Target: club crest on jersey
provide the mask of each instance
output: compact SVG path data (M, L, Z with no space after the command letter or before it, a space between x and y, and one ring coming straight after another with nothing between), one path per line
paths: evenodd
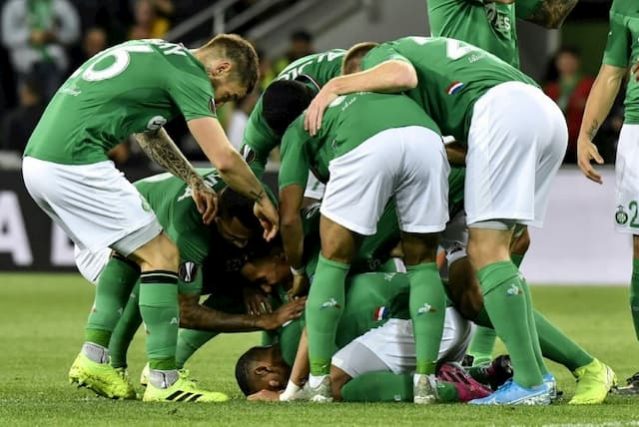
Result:
M462 82L456 81L450 84L446 90L447 94L449 95L453 95L457 93L464 87L464 83Z
M625 225L628 221L629 217L627 213L625 211L623 206L619 204L617 212L615 214L615 219L618 225Z

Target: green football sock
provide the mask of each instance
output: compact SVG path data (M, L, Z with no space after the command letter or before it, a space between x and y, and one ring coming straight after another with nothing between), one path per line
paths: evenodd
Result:
M116 368L127 368L127 354L129 346L142 322L142 318L140 314L139 305L139 284L136 284L130 294L129 298L122 315L118 323L111 336L109 344L109 351L111 358L111 365Z
M129 295L139 276L139 270L136 265L125 259L118 257L112 257L109 261L100 275L96 289L94 304L85 328L85 341L97 344L105 348L109 346L110 337L120 318Z
M520 277L517 267L510 261L504 261L491 264L481 269L478 273L478 277L484 296L484 304L497 333L504 343L509 351L515 372L514 381L521 386L527 388L542 384L542 376L534 353L531 330L528 321L527 306L523 281Z
M522 254L511 253L511 260L516 267L519 268L521 265L525 256L526 255Z
M413 402L413 375L409 373L403 374L395 374L391 372L383 371L366 373L351 380L342 387L341 392L343 401L350 402Z
M522 279L522 286L526 298L528 322L530 328L534 353L541 376L546 376L549 372L545 364L540 344L536 321L534 315L534 310L531 293L526 281Z
M490 362L492 359L492 353L496 339L496 332L492 329L478 326L469 346L467 353L473 356L473 366L481 365Z
M581 347L567 336L540 313L534 309L534 318L539 338L540 348L544 357L552 361L565 366L568 370L573 371L592 362L595 359ZM478 325L490 328L492 325L484 308L474 321ZM480 382L485 383L486 379L476 377L471 369L470 375Z
M351 265L326 259L320 255L312 285L311 286L306 305L306 326L308 335L310 368L311 374L317 376L326 375L330 373L331 358L335 350L335 339L338 323L344 308L345 296L345 279Z
M384 371L366 373L351 380L343 386L341 392L343 401L348 402L412 402L414 397L413 390L413 374L409 373L400 374ZM438 380L437 387L438 403L455 403L460 402L459 394L454 384Z
M140 277L140 296L139 307L146 329L146 348L150 368L157 370L176 370L176 349L179 325L178 289L177 284L178 278L177 273L169 271L156 271L143 272Z
M539 312L535 310L534 315L536 326L539 336L541 349L545 357L564 366L572 372L578 368L587 365L592 362L594 358L549 321Z
M630 290L630 305L633 320L636 336L639 341L639 259L633 259L633 264L631 285Z
M446 296L436 263L425 263L407 267L410 284L410 298L409 305L415 339L416 351L416 374L434 374L443 332L444 319L446 306Z
M209 341L219 334L219 332L203 331L187 329L180 329L178 337L176 356L177 367L181 369L192 355Z

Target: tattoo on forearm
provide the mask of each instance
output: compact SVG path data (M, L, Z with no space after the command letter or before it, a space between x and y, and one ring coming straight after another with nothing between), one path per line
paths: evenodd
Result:
M588 130L588 136L590 139L592 141L596 135L597 131L598 132L600 124L598 121L599 120L593 120L589 129Z
M160 129L157 133L140 133L134 135L140 146L147 155L158 164L187 183L200 180L199 176L195 170L168 135L164 129Z
M567 16L577 4L579 0L543 0L539 7L526 20L548 28L559 28Z

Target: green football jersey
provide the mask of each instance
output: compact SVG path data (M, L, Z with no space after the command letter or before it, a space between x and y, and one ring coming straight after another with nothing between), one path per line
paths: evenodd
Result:
M201 266L208 255L212 241L213 228L204 224L202 218L192 197L192 192L188 185L178 178L168 173L164 173L140 180L134 184L155 214L164 231L178 247L182 268L192 270L183 272L182 277L186 276L189 280L184 285L179 287L182 293L202 293L202 271L196 266ZM217 171L213 169L197 170L216 192L221 191L226 185L219 177Z
M444 135L451 135L462 143L466 142L474 105L477 100L491 88L505 82L518 81L538 87L534 80L490 53L462 41L447 38L408 37L385 43L370 51L363 59L361 67L365 70L389 60L401 60L411 63L417 71L419 82L416 88L406 92L408 96L417 102L439 126Z
M632 0L614 0L610 12L610 29L608 35L608 39L603 58L603 63L612 66L626 68L636 63L639 58L639 2ZM628 80L625 99L625 123L632 124L639 124L639 82L632 76Z
M159 40L138 40L120 44L95 55L74 72L57 92L49 104L29 140L23 155L57 163L73 165L94 163L107 160L107 152L132 134L157 129L180 114L187 120L203 117L215 117L212 86L204 66L183 46Z
M519 59L515 12L515 4L502 4L477 0L428 0L427 4L430 27L432 36L458 39L481 48L495 55L514 67L519 68Z
M254 172L259 177L263 172L270 153L280 143L280 137L274 133L264 120L262 114L262 101L261 96L249 117L243 136L243 147L241 151ZM292 80L304 75L311 79L317 86L321 87L334 77L340 75L341 71L342 59L346 52L342 49L335 49L325 52L306 56L297 60L290 64L277 76L275 80Z
M321 129L315 137L311 137L304 128L304 114L300 115L289 127L282 138L281 153L281 164L279 174L279 189L295 184L305 188L310 169L321 182L328 182L328 165L331 160L345 154L376 134L389 129L413 126L419 126L429 128L439 134L439 128L415 102L404 96L374 93L355 93L339 97L329 105L324 115Z
M358 337L372 329L383 325L391 315L391 306L398 295L409 292L409 282L406 274L396 273L366 273L353 276L347 279L346 302L343 313L337 328L336 343L337 348L342 348ZM279 341L285 362L292 366L303 328L304 320L300 319L292 322L278 330L263 342L265 343Z

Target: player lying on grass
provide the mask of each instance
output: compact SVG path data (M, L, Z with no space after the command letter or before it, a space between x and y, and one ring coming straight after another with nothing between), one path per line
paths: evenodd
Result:
M279 181L280 193L281 235L286 256L295 274L293 296L301 292L307 279L301 268L304 251L300 212L303 200L303 192L310 169L327 187L321 206L320 233L322 248L306 308L311 373L308 384L312 394L311 401L326 402L332 399L329 373L335 332L344 306L344 281L362 236L374 234L384 206L391 198L395 201L402 237L402 244L411 285L411 312L416 331L417 343L416 403L429 403L434 398L429 391L427 376L434 374L443 325L445 306L444 291L435 262L438 237L448 219L447 204L449 167L438 128L415 102L406 97L368 93L359 93L335 100L328 110L323 130L311 137L304 129L302 115L285 129L276 127L266 116L267 123L278 133L283 132ZM299 105L291 106L291 112L300 113L308 99L303 99ZM278 82L294 88L296 82Z
M381 285L389 276L379 273L355 275L348 279L349 287L345 312L350 313L349 318L341 321L337 334L337 346L341 348L353 329L352 324L366 325L367 314L373 306L375 319L381 313L390 313L391 320L383 326L367 332L337 352L333 358L332 380L334 396L349 401L393 401L399 398L404 401L413 401L412 376L415 366L414 340L407 316L406 278L394 273L391 283L399 283L402 291L395 295L393 304L380 302L387 296L368 290L385 288ZM296 357L297 344L301 333L299 329L292 330L288 325L277 330L279 337L273 346L250 349L236 364L236 375L241 389L254 400L286 400L306 397L301 388L306 379L307 370L294 367L294 362L303 364L306 354ZM603 402L609 390L608 368L565 335L536 310L533 317L539 331L541 349L545 357L568 368L577 379L577 388L570 404L595 404ZM452 324L458 325L457 331L465 329L464 323L471 320L485 328L493 328L483 306L482 297L466 256L463 252L450 266L456 266L448 284L448 292L457 310L447 309L447 319L452 320L445 329L444 337L450 336ZM469 374L478 381L495 386L503 383L506 366L499 363L469 368ZM456 387L458 394L453 393L449 387L437 380L436 387L439 402L466 400L472 390ZM254 268L268 271L273 270L284 261L276 257L269 260L265 258ZM300 373L290 378L292 368ZM354 321L359 316L363 317L360 322ZM304 323L300 318L295 324ZM444 376L449 382L452 376ZM447 340L443 338L442 349ZM356 291L361 286L363 293ZM278 270L286 272L285 267Z
M637 41L639 37L639 3L629 0L614 0L610 12L610 31L600 70L588 98L578 139L578 163L583 173L591 180L602 184L602 177L590 164L593 160L600 165L604 162L593 141L601 125L605 120L633 61L637 60ZM615 165L617 210L614 214L617 231L632 235L633 246L632 273L630 287L630 308L637 340L639 337L639 173L639 149L639 78L637 73L639 66L635 64L628 79L624 105L624 122L619 138ZM616 391L622 394L639 394L639 371L627 380L628 385Z
M544 384L544 377L549 375L542 357L532 316L533 308L528 286L510 259L510 249L514 228L519 224L541 226L546 208L550 183L561 163L567 143L566 125L561 111L538 87L532 79L487 52L458 40L443 38L408 37L380 45L369 52L360 63L364 71L336 78L325 85L309 107L305 119L305 126L313 136L322 131L324 110L341 95L366 90L392 92L403 91L426 111L446 134L467 145L465 192L465 208L470 229L469 255L473 267L477 272L488 310L498 335L507 346L515 368L515 378L488 398L471 402L477 404L549 404L551 389Z
M227 188L214 169L200 171L205 182L220 195L217 212L211 225L204 224L194 202L190 196L190 188L179 179L168 174L161 174L138 181L134 185L147 202L170 239L176 244L180 254L180 274L178 286L180 308L178 317L180 326L193 329L236 332L272 329L300 315L303 305L301 300L284 306L278 312L262 316L232 315L199 304L199 298L203 291L201 270L204 263L216 271L216 277L223 281L233 273L225 266L241 265L250 242L251 250L260 250L259 223L252 213L252 201ZM140 272L137 266L107 248L97 255L86 251L78 251L76 261L80 272L90 281L97 284L96 294L115 287L128 296L118 308L123 313L110 339L109 352L111 363L121 376L120 380L101 385L107 390L95 390L102 394L119 393L121 398L135 398L135 392L126 375L126 350L142 320L138 306L140 286ZM97 314L108 308L96 303L94 310L96 320Z
M346 304L336 332L336 343L337 352L332 359L331 378L333 397L339 400L354 401L413 401L413 373L415 369L415 341L413 336L408 304L410 285L407 274L402 273L366 273L349 276L346 281ZM304 321L300 319L294 322L298 328L291 330L291 324L279 329L278 338L269 345L251 348L239 358L236 367L236 378L241 389L251 400L308 400L307 389L302 389L308 373L307 342L302 330ZM447 365L440 374L449 381L431 379L440 399L450 402L465 401L490 394L490 389L467 376L461 368ZM465 320L452 308L446 308L445 325L438 356L439 363L462 360L470 335L470 322ZM286 262L281 258L262 259L256 268L272 269L275 264ZM508 378L492 367L483 370L495 378L501 374L504 381ZM463 380L453 378L461 375ZM352 377L358 380L351 383ZM342 388L348 382L348 388ZM393 375L402 373L401 377Z
M272 247L270 255L250 260L243 265L241 273L244 278L260 288L262 293L269 296L268 308L280 306L289 300L288 293L291 287L292 281L290 266L283 255L281 245ZM398 266L394 259L390 259L390 253L399 241L399 231L393 204L385 208L377 234L364 239L353 263L353 272L381 271L386 272L398 272ZM305 244L308 249L304 262L307 275L313 276L317 263L319 248L319 206L315 205L304 209L303 213ZM218 332L211 332L187 329L182 329L179 336L177 355L178 366L182 367L195 352L216 336ZM245 313L247 310L243 301L242 291L236 286L217 286L210 298L203 304L235 313ZM301 329L299 322L294 322L278 329L273 335L269 334L269 342L274 339L285 340L289 337L294 337L295 344L288 347L290 356L294 358ZM218 272L210 270L210 280L217 280ZM358 325L351 325L350 336L354 337L360 334L351 331ZM371 317L369 324L375 326L380 325ZM395 292L389 286L387 292ZM204 280L208 281L206 274ZM351 340L341 341L345 343Z
M277 233L278 214L260 183L228 141L215 115L214 90L219 103L242 97L254 87L258 78L258 59L250 44L238 36L219 35L200 48L191 52L182 46L158 40L131 41L110 48L91 58L73 73L52 99L32 135L25 150L22 171L27 190L36 202L67 234L79 247L95 253L109 246L141 268L140 308L148 333L147 354L154 379L144 394L144 401L165 401L178 392L189 392L199 397L197 401L216 401L222 396L201 389L181 378L174 361L178 327L177 277L179 254L175 244L164 234L157 219L137 190L123 176L108 159L106 152L134 133L149 156L191 186L192 192L205 221L210 221L215 208L214 194L208 189L162 128L163 124L179 115L183 116L194 138L228 185L255 202L254 212L260 217L269 239ZM124 389L105 391L102 385L117 382L120 376L108 363L108 342L120 316L119 309L128 296L118 285L97 293L95 307L105 307L91 313L86 329L84 344L70 371L71 381L88 385L112 397L127 393Z

